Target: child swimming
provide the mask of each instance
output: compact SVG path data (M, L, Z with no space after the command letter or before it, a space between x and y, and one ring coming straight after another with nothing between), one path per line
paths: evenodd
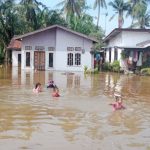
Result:
M49 80L47 87L48 88L54 88L55 84L54 86L54 81L53 80Z
M39 83L39 82L35 84L35 88L33 90L34 93L37 93L42 92L41 83Z
M123 103L121 95L117 94L114 94L115 99L115 103L113 103L109 104L113 106L113 110L115 111L116 110L125 109L125 106L124 108Z
M54 89L53 90L52 95L54 97L60 97L59 90L57 86L56 86L52 88Z

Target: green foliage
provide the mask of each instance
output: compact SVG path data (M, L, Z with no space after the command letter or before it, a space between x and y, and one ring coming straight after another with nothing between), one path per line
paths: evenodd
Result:
M84 66L84 74L95 74L99 73L98 67L94 68L94 70L90 69L89 70L87 66Z
M0 64L3 64L4 60L4 54L1 47L0 48Z
M113 63L105 62L103 65L102 69L105 71L111 71L116 72L120 72L120 65L119 61L114 61Z
M145 68L141 69L141 74L144 75L150 75L150 68Z
M115 0L110 2L109 1L109 5L115 10L115 14L113 14L113 16L109 19L112 20L118 13L118 28L122 28L124 21L124 17L123 19L124 15L124 12L128 12L127 11L129 7L129 3L124 1L125 0Z
M121 58L124 59L129 57L129 55L128 51L124 50L122 50L121 54Z
M111 71L111 64L109 62L105 62L103 65L103 67L102 67L104 71Z
M143 63L142 68L149 68L150 66L150 56L148 56L146 61Z
M86 66L84 66L84 73L86 73L88 69L88 67Z
M120 65L119 61L114 61L111 65L112 71L117 72L121 71L120 70Z

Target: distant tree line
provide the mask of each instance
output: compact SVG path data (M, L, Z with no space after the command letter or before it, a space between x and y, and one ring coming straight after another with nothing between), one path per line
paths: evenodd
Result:
M14 35L19 35L36 30L42 28L52 25L56 24L64 26L87 35L96 37L99 42L96 46L97 50L103 45L102 40L104 36L104 31L99 25L100 20L101 8L107 9L108 6L112 7L114 11L114 15L109 19L112 20L116 14L118 16L118 28L122 28L124 20L124 16L128 17L129 15L132 19L132 23L130 27L135 28L133 27L140 28L145 28L150 26L149 21L150 23L150 14L148 11L148 5L150 0L112 0L107 5L105 0L93 0L93 8L88 7L86 0L62 0L57 6L61 9L54 10L50 9L41 2L37 0L0 0L0 64L4 57L6 49L10 41ZM97 23L94 24L93 16L86 13L88 9L98 9L97 19Z

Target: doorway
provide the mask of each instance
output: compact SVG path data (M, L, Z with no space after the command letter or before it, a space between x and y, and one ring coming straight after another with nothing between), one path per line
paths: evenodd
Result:
M34 69L39 70L45 70L45 52L43 51L35 51L34 54Z

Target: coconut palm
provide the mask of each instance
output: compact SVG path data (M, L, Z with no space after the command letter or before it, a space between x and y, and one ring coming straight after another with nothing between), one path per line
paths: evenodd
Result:
M38 0L21 0L20 3L21 5L20 6L23 14L25 14L26 21L29 22L30 26L34 29L32 30L35 30L39 28L39 26L37 18L37 13L40 13L41 11L40 6L43 6L41 7L46 8L46 6L42 4L43 3L36 1Z
M63 6L62 11L64 12L66 20L68 20L69 21L71 17L76 16L80 17L80 15L82 11L82 9L85 5L85 1L83 0L77 0L79 1L75 0L63 0L63 1L57 4L57 6Z
M115 0L112 2L113 1L109 2L109 5L114 9L115 13L110 19L111 21L116 15L117 13L118 15L118 27L121 28L122 28L124 21L123 16L124 18L124 12L126 12L127 11L129 7L129 3L125 2L123 1L125 0Z
M132 25L133 25L135 20L136 20L137 17L138 19L138 16L143 14L144 11L145 13L147 6L147 4L149 0L129 0L129 5L130 5L127 15L130 15L132 19Z
M144 13L139 14L136 18L137 21L134 23L133 23L132 27L136 27L137 29L137 27L143 29L147 27L150 27L150 13L145 10L145 11L142 12Z
M98 8L97 22L97 29L99 25L100 15L100 8L106 8L106 4L105 0L95 0L94 5L94 9Z

